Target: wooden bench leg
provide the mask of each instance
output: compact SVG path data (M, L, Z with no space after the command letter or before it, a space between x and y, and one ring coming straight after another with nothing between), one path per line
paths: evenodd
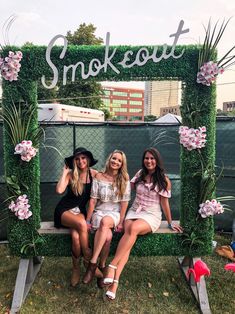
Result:
M42 258L40 257L32 257L34 258L26 259L20 259L20 261L17 276L16 281L13 298L10 313L12 314L19 313L21 307L25 299L28 294L33 283L40 269L42 262Z
M193 294L200 308L201 313L206 314L211 314L207 292L204 276L202 276L199 283L195 282L194 278L191 274L188 280L187 273L188 269L194 265L197 260L200 260L200 258L194 258L186 256L187 257L179 258L178 260L180 267L189 286L189 287Z

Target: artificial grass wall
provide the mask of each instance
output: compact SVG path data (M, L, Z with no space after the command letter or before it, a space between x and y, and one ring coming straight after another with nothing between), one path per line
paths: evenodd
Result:
M120 73L115 73L109 65L107 71L101 70L99 74L91 79L99 81L130 81L163 80L177 79L183 81L182 110L183 124L192 127L207 126L207 146L200 151L205 161L213 165L215 158L215 87L208 87L196 83L197 68L199 49L195 46L176 46L174 55L180 55L183 49L185 49L183 56L177 59L163 59L156 64L150 60L142 66L134 66L130 68L124 68L118 63L123 60L124 53L131 49L133 53L128 64L132 63L141 47L120 46L114 47L109 47L109 56L116 49L112 62ZM132 254L147 255L202 255L210 253L213 234L213 219L203 219L198 216L201 175L193 176L202 168L196 151L188 151L182 147L181 154L181 177L182 181L181 198L181 223L186 231L184 235L150 235L139 239ZM33 244L27 254L32 255L38 254L43 255L65 255L70 254L70 246L67 236L53 236L45 235L46 242L42 243L38 241L37 230L40 222L39 179L39 160L38 155L28 163L21 162L18 156L14 155L14 147L11 143L6 125L4 125L5 129L4 136L4 152L6 175L16 174L30 186L28 193L33 215L26 221L19 221L15 216L11 215L9 233L9 240L12 254L27 256L19 252L25 243ZM3 82L3 107L11 108L12 101L17 105L21 101L36 106L37 101L36 82L43 74L47 80L52 76L52 72L46 61L45 55L46 47L39 47L30 45L21 48L23 55L18 82ZM51 53L51 59L58 69L60 79L62 79L63 67L82 61L85 65L85 72L87 72L89 63L94 57L104 63L105 46L69 46L63 59L58 58L63 48L54 46ZM20 50L16 47L6 47L3 52L6 56L9 50ZM164 47L159 45L157 55L161 57ZM37 115L35 114L31 127L34 128L37 124ZM155 50L153 46L146 47L151 54ZM80 79L80 66L78 66L76 79ZM69 72L68 81L71 77L71 72ZM167 54L172 50L168 47ZM115 245L114 241L113 250Z

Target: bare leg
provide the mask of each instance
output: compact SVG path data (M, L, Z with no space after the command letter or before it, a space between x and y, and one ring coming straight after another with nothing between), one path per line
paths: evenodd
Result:
M116 269L114 280L118 281L115 284L115 282L109 286L108 290L116 295L116 293L118 286L119 279L122 272L125 266L128 261L130 253L130 249L128 252L127 251L123 257L122 257L117 266L117 271Z
M102 249L111 230L110 229L114 227L114 222L112 218L108 216L106 216L102 218L99 229L96 231L94 243L93 255L90 261L94 264L95 263L97 263L98 258Z
M99 268L101 270L102 274L104 274L106 267L105 269L106 263L106 261L109 255L111 241L112 239L112 232L109 228L109 231L107 235L106 241L100 253ZM101 278L97 278L97 287L101 289L105 287L105 285L103 281L103 277Z
M70 229L71 236L72 240L72 271L70 283L72 287L76 287L78 284L80 280L80 257L81 253L80 240L79 235L76 229Z
M151 232L151 228L149 224L145 221L141 219L136 219L138 220L126 220L125 223L125 231L118 245L114 258L111 262L110 264L118 267L119 262L122 260L127 252L130 252L132 248L136 241L138 235L143 235ZM114 278L115 274L115 270L113 268L109 268L107 273L105 277L108 278Z
M104 268L106 264L106 261L109 255L110 247L112 239L112 232L110 228L109 231L108 230L106 241L100 253L100 259L99 264L100 268Z
M85 259L90 259L91 251L89 247L89 242L87 226L85 219L83 214L74 215L74 214L68 211L67 211L62 214L61 221L64 226L69 227L72 229L74 229L78 232L80 239L80 241L81 249Z
M80 257L81 253L81 248L80 243L79 234L76 229L70 229L70 232L72 240L72 253L76 258Z
M95 235L94 244L93 255L90 261L87 269L85 274L83 278L83 283L87 284L91 282L93 278L95 273L95 269L97 268L97 261L100 254L105 244L106 240L110 234L111 230L110 229L114 226L114 222L112 218L108 216L104 216L101 221L99 229L97 230Z

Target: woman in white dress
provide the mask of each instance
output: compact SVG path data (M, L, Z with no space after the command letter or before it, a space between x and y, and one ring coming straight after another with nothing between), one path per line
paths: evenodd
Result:
M132 206L128 211L125 220L124 229L125 231L118 245L114 258L108 266L106 275L104 279L104 284L110 285L106 295L109 300L114 300L116 296L116 292L120 275L129 258L129 254L139 235L143 235L154 232L160 227L162 215L161 208L163 209L166 218L168 222L168 227L173 230L181 232L181 227L172 223L171 213L168 199L171 195L171 184L169 179L165 174L160 154L155 148L150 148L144 151L142 162L142 169L138 171L131 181L131 187L136 189L136 196Z
M129 177L127 171L126 155L120 150L116 150L111 153L106 162L105 171L97 174L92 183L91 197L87 214L87 221L88 227L96 230L94 242L93 254L82 282L87 283L91 282L94 276L95 270L98 264L98 258L99 260L99 268L103 271L105 267L105 263L109 253L109 248L112 237L112 228L119 232L123 230L123 225L127 207L130 199L130 186ZM98 281L97 283L100 288L102 283Z

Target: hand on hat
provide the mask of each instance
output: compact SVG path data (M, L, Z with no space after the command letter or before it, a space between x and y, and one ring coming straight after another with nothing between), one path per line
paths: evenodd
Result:
M71 172L71 170L68 166L64 165L63 168L63 175L67 176L67 174Z

